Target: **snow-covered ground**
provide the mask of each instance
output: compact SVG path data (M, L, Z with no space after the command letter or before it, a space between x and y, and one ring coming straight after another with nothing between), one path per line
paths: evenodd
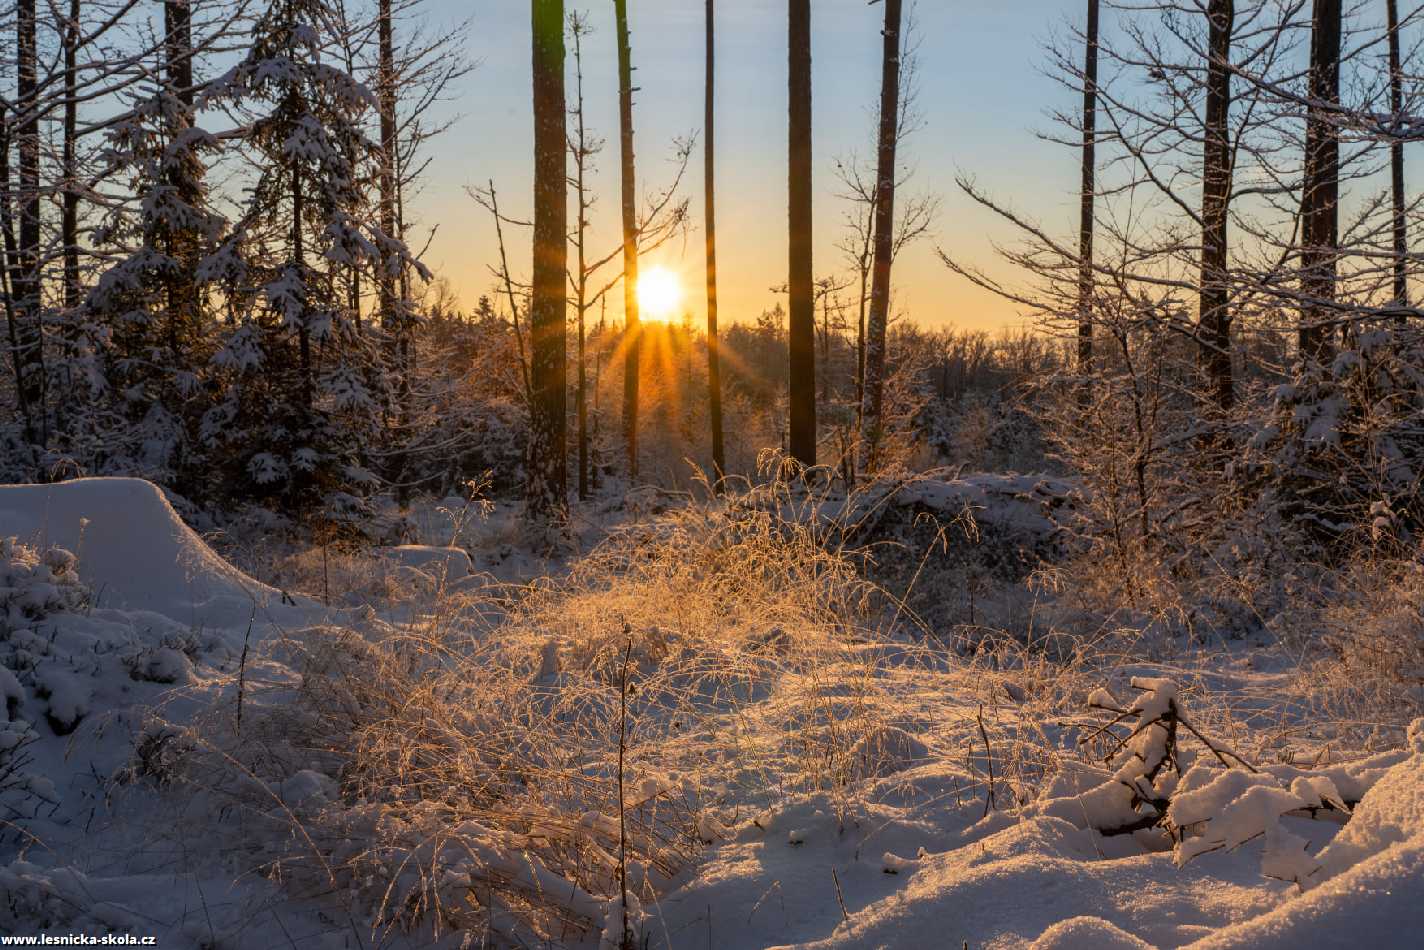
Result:
M855 641L763 680L748 675L745 695L694 725L673 719L661 733L629 731L629 784L643 809L665 802L664 830L683 822L668 868L630 865L630 930L641 946L677 948L848 947L1411 947L1424 929L1424 734L1382 727L1371 749L1338 748L1299 721L1297 659L1264 639L1103 670L1099 692L1046 666L957 657L894 639ZM411 599L398 609L335 608L258 583L212 552L150 483L127 479L89 479L0 489L0 933L125 933L158 936L162 947L391 947L441 945L501 943L496 931L450 933L457 909L414 909L404 928L376 926L401 879L357 880L334 866L341 849L317 838L335 825L359 836L366 805L340 749L301 746L280 732L285 706L309 698L333 657L308 645L339 640L362 682L360 640L432 640L456 600L495 596L491 568L526 575L541 565L526 552L479 550L433 508L420 513L413 543L374 552L367 570L393 574ZM625 919L615 877L559 869L548 856L561 817L551 796L548 828L460 828L463 857L442 870L448 846L408 852L429 859L442 899L484 903L513 918L520 908L481 894L482 874L568 915L549 945L618 947ZM571 731L546 739L573 745L587 723L556 718L586 707L571 692L586 661L597 684L618 664L559 602L509 628L469 629L470 650L506 650L478 642L484 629L529 633L518 689ZM696 636L678 640L688 603L640 604L605 586L587 595L628 645L621 669L705 660ZM1030 536L1047 530L1036 512L1065 493L1039 481L996 478L911 487L903 503L941 510L969 503ZM570 815L579 863L615 860L619 822L606 807ZM798 636L786 614L725 643L727 663ZM371 702L332 690L319 703ZM1174 800L1164 821L1146 800ZM673 682L645 674L645 692ZM656 510L633 519L656 527Z

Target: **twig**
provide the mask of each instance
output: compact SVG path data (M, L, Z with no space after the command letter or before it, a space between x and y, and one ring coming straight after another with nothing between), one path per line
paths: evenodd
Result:
M843 915L844 920L849 928L850 922L850 918L844 901L842 889L836 870L832 867L831 872L836 892L837 900Z
M995 781L992 763L992 754L989 740L983 718L983 704L980 703L977 715L977 721L980 733L986 749L986 760L989 782L984 809L983 817L987 817L992 805L995 794Z
M623 931L621 945L624 950L633 950L635 943L628 916L628 894L626 876L626 819L625 796L625 761L627 741L627 681L628 669L633 643L629 636L620 673L620 707L618 763L619 851L618 875L621 893ZM628 628L625 622L625 633Z
M244 694L245 696L245 672L249 649L251 632L255 618L256 607L254 605L245 634L243 648L240 658L237 699L236 720L236 731L240 734L242 721Z

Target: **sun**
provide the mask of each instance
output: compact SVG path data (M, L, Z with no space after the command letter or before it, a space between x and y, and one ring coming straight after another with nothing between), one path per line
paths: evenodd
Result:
M637 295L642 315L651 320L665 321L673 317L681 305L683 294L680 280L675 273L665 267L652 267L640 274L637 285Z

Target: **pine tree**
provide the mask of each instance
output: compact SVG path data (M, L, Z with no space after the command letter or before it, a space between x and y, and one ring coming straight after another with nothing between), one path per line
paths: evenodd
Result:
M722 396L718 325L715 193L715 21L714 0L706 0L706 46L704 174L705 180L706 254L708 389L709 393L709 418L714 475L719 485L726 472L722 409Z
M530 517L546 523L564 516L566 508L566 473L567 352L565 283L567 266L567 178L564 19L563 0L531 0L533 39L534 180L534 255L530 308L532 405L526 491L527 509Z
M1391 167L1393 262L1393 289L1396 306L1405 307L1409 305L1407 266L1407 236L1403 141L1396 139L1390 145ZM1397 117L1403 112L1403 85L1397 0L1387 0L1387 12L1390 103L1391 112Z
M623 427L626 454L630 478L637 481L639 454L639 396L642 332L637 291L639 275L639 232L637 216L633 118L633 98L631 48L626 0L614 0L619 83L621 205L623 237L625 319Z
M1208 9L1208 52L1203 165L1201 279L1199 291L1199 319L1198 334L1199 362L1208 383L1214 403L1224 412L1234 403L1230 333L1228 250L1227 230L1232 182L1232 161L1228 122L1231 99L1231 44L1235 13L1233 0L1211 0Z
M1339 132L1328 109L1340 100L1340 56L1342 17L1342 0L1314 0L1310 54L1304 176L1301 215L1301 292L1303 299L1298 337L1301 357L1308 363L1323 364L1329 357L1332 342L1324 324L1332 317L1328 305L1335 297L1338 240Z
M1095 223L1096 134L1099 16L1099 0L1087 0L1083 81L1082 143L1078 277L1078 372L1086 379L1092 371L1093 357L1093 340L1092 299L1094 287L1093 250Z
M809 0L789 0L789 123L789 391L790 413L789 455L806 466L816 465L817 441L815 366L815 292L813 271L811 6Z
M19 0L16 7L17 82L16 89L18 176L16 202L18 209L18 244L11 256L13 263L11 282L13 315L11 321L16 357L17 386L25 410L28 442L41 444L47 440L47 405L42 312L40 258L42 196L40 182L40 103L37 67L36 0Z

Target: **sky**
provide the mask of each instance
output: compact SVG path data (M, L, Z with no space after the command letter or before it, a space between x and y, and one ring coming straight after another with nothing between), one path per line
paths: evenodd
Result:
M1013 277L997 260L995 244L1015 241L1014 232L960 194L953 180L961 174L1057 231L1072 233L1076 220L1077 155L1038 136L1053 129L1052 109L1073 109L1074 95L1045 73L1044 41L1068 35L1078 0L919 0L915 13L919 36L919 105L924 124L904 149L917 174L907 189L936 191L944 201L932 235L896 260L896 308L923 324L995 330L1025 323L1020 308L974 287L945 268L935 248L999 276ZM529 13L528 0L429 0L425 26L440 29L468 23L468 56L477 64L442 107L458 120L433 146L425 188L411 203L418 227L436 230L425 260L452 284L467 306L496 286L488 267L498 259L493 222L465 191L493 179L507 214L527 219L532 203L532 141ZM717 188L720 315L723 321L748 321L775 304L787 270L786 4L777 0L721 0L717 5ZM837 158L874 155L873 108L879 94L882 7L862 0L815 0L813 7L815 270L818 278L850 271L836 244L844 235L846 205L833 172ZM636 93L634 121L640 190L652 191L671 182L674 139L701 132L704 72L703 0L629 0ZM616 49L610 0L567 1L567 8L588 11L595 33L585 41L585 90L589 124L606 142L595 180L594 249L617 247L619 222ZM683 183L694 231L661 250L643 266L664 265L682 276L685 307L695 321L705 317L701 139ZM528 275L530 253L528 232L506 233L513 270ZM621 293L609 299L609 317L621 318Z

